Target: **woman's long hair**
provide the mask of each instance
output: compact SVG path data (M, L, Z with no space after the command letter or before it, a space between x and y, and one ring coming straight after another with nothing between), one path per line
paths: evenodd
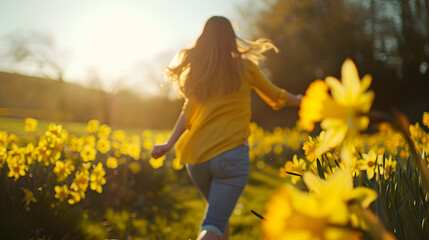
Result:
M245 67L242 60L242 56L256 63L261 59L265 59L264 52L273 49L277 52L277 49L269 39L259 39L255 41L244 40L237 37L229 20L224 17L218 16L214 16L207 21L200 36L192 47L180 51L175 57L169 67L165 68L165 75L173 81L178 83L181 91L186 97L195 96L199 101L203 102L215 95L220 93L225 95L238 89L245 73ZM241 44L239 41L243 42L245 45Z

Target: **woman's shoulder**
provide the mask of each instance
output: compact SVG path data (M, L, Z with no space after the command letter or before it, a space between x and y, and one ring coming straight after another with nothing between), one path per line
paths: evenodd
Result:
M249 59L246 58L242 58L245 69L245 73L246 77L249 82L253 82L254 79L258 74L260 70L258 65L256 63Z

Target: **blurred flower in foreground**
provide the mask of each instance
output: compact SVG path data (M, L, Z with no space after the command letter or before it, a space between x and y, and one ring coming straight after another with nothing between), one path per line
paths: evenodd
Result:
M37 120L33 118L26 118L25 121L25 131L28 132L34 132L38 124L38 120Z
M299 124L304 130L313 131L316 122L321 122L321 128L326 131L325 135L321 143L315 150L314 155L321 155L329 149L338 145L347 137L352 137L361 131L367 129L369 122L369 117L364 115L370 110L375 94L371 91L367 91L371 83L372 79L370 75L365 75L360 82L357 69L352 60L348 59L343 63L341 70L342 82L333 77L327 77L325 81L317 80L312 83L306 91L306 93L301 102L299 113ZM330 91L332 95L328 93Z
M305 192L298 189L291 185L287 185L280 188L270 199L266 207L265 218L261 225L264 239L306 239L310 240L324 239L328 240L339 239L360 239L362 234L362 229L366 226L360 226L361 220L356 218L364 214L355 211L369 206L377 197L376 192L372 189L360 187L354 189L352 177L348 171L339 170L333 174L329 180L322 180L312 173L308 172L304 173L304 181L311 192Z

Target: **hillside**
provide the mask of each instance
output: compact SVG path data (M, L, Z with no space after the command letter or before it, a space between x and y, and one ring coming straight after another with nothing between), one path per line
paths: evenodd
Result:
M55 121L70 121L85 122L91 119L97 119L112 126L125 127L154 128L171 128L180 110L181 101L172 101L162 97L156 97L144 100L130 91L123 91L114 94L110 94L100 90L86 88L72 83L56 81L42 78L4 72L0 72L0 116L7 117L31 117Z

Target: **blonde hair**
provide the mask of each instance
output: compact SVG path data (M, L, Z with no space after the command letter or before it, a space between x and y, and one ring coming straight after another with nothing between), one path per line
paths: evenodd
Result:
M186 97L195 96L199 101L203 102L219 93L225 95L238 89L245 74L245 67L242 60L243 56L257 64L259 60L265 60L263 53L271 49L278 51L270 40L262 38L255 41L244 40L237 37L229 20L224 17L218 16L214 16L207 21L200 36L191 48L182 49L171 62L170 66L165 69L165 75L172 81L178 83L181 91ZM239 41L244 43L242 45Z

